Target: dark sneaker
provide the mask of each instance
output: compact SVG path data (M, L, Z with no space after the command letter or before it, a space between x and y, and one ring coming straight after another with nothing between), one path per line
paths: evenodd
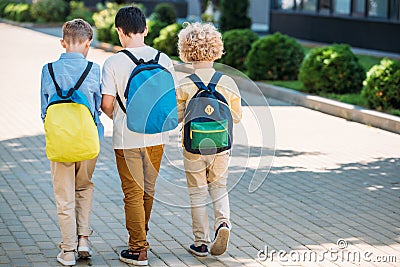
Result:
M208 255L208 249L207 245L203 244L199 246L196 247L193 243L191 246L190 244L189 251L192 253L197 256L203 257Z
M143 250L139 252L132 251L128 249L129 250L122 250L119 257L121 261L126 263L131 264L138 266L147 266L148 264L147 251L145 250Z
M229 226L225 222L220 225L216 231L214 240L210 246L210 253L215 256L218 256L223 254L227 249L229 240L230 232Z

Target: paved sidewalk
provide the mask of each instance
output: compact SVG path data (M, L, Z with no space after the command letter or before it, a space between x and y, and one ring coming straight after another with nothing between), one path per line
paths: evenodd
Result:
M236 143L231 163L230 194L233 228L228 253L218 257L197 258L185 251L192 239L190 210L177 134L173 135L168 145L157 187L157 199L152 214L149 236L151 247L149 263L153 266L400 266L400 136L385 131L270 99L270 107L265 106L259 95L242 90L247 105L244 109L244 121L235 129ZM39 92L41 67L45 63L57 59L62 50L58 38L33 31L0 23L0 95L2 111L0 118L0 266L60 266L56 261L57 245L60 240L48 162L44 150L44 135L40 118ZM94 255L90 261L79 260L77 266L128 266L119 261L116 251L126 247L127 235L124 225L123 197L111 147L111 121L103 116L106 128L106 136L94 176L95 189L92 218ZM92 48L88 58L100 64L111 54ZM250 193L248 188L255 189L267 174L267 178L255 192ZM264 130L260 133L257 121ZM266 247L269 258L265 259Z

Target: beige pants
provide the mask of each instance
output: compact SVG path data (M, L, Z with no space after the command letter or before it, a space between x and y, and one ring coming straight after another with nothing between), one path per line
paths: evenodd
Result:
M196 247L202 244L210 245L210 238L208 216L206 205L207 205L207 197L209 192L212 201L214 212L214 230L216 230L221 223L226 222L230 228L230 211L228 194L226 186L227 182L229 159L229 152L227 151L212 155L205 155L193 154L184 150L184 165L190 198L192 219L192 225L194 237L194 243Z
M163 145L159 145L149 147L130 149L115 149L116 161L119 174L124 195L126 227L129 233L129 238L128 245L131 250L136 251L144 250L150 248L146 236L149 229L148 225L153 204L154 192L155 185L159 170L163 154Z
M92 232L89 226L89 221L91 209L94 186L91 180L97 159L97 156L95 159L79 162L72 163L50 162L54 193L57 209L58 217L62 238L61 249L67 251L72 250L76 250L77 246L77 235L89 236Z

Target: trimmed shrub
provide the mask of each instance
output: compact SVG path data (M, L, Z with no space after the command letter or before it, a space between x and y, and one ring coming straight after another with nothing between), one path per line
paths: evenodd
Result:
M256 80L296 80L297 78L300 65L304 57L304 51L302 47L295 39L277 32L272 35L269 35L259 39L253 43L246 60L246 66L250 78Z
M7 6L8 5L11 3L13 3L13 1L7 0L0 0L0 17L4 17L4 13L5 9Z
M153 20L147 20L147 24L148 32L147 36L145 38L145 43L150 46L153 46L154 39L156 39L160 34L161 29L162 29L168 25L168 24L165 23L158 20L151 19Z
M365 77L365 71L359 62L357 57L353 53L348 45L342 44L336 44L331 46L312 49L304 60L300 69L299 79L304 85L307 90L312 93L322 92L327 93L334 93L339 94L360 92L362 88L362 83Z
M251 24L251 20L248 16L249 0L221 0L219 5L221 14L219 21L221 31L227 31L233 29L237 29L250 28Z
M400 109L400 63L387 59L382 59L379 65L375 65L368 71L367 76L363 83L362 97L365 97L370 107L379 110L387 110L392 108L396 109Z
M172 4L166 3L159 3L161 4L157 4L154 10L153 15L154 19L167 24L167 25L175 23L177 19L175 8Z
M93 17L94 25L96 26L97 38L99 41L106 42L112 42L112 40L116 41L115 38L116 31L114 26L115 24L115 17L120 7L117 3L111 3L107 2L105 6L99 5L98 7L100 11L94 13Z
M79 18L83 19L92 25L94 24L93 18L93 12L85 6L84 2L80 1L71 1L69 4L70 9L70 13L67 17L66 19L69 20L76 19L74 18Z
M32 3L31 8L31 14L34 19L38 22L64 22L67 14L68 4L63 0L37 0Z
M178 56L178 50L177 46L178 40L178 34L181 29L182 29L182 25L177 23L175 23L167 26L160 31L160 36L155 39L153 44L154 48L159 50L165 53L170 56Z
M252 31L248 29L237 29L231 30L223 33L224 50L227 52L223 56L220 61L221 63L226 64L239 70L245 70L245 63L246 57L251 48L252 43L259 39L258 35Z

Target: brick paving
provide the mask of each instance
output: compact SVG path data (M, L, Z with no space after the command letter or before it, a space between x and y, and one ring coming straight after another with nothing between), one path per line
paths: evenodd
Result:
M240 88L248 105L244 109L244 120L236 129L236 143L232 155L229 187L233 227L229 251L222 256L202 258L192 256L185 249L192 241L190 211L177 133L173 135L168 145L157 185L157 199L152 214L149 236L151 247L149 254L149 266L400 266L400 136L395 134L314 111L269 99L270 107L264 106L259 96ZM60 266L56 261L57 245L60 240L48 161L45 156L44 137L40 115L40 102L39 95L41 66L45 63L57 59L62 49L56 37L0 23L0 90L2 113L0 117L0 266ZM118 260L117 251L125 247L128 235L124 226L123 197L111 147L111 121L103 116L106 128L106 136L94 175L95 191L91 221L94 233L91 238L94 251L92 260L79 260L77 266L128 266ZM88 58L100 64L111 54L92 48ZM265 260L265 253L258 252L267 248L269 257ZM249 185L251 190L259 187L254 193L249 193ZM261 123L261 138L257 120ZM268 173L267 179L259 185Z

